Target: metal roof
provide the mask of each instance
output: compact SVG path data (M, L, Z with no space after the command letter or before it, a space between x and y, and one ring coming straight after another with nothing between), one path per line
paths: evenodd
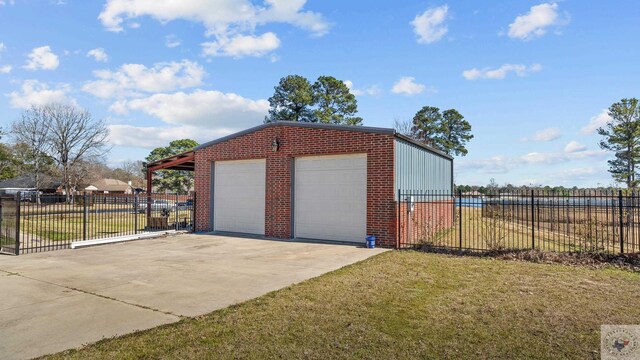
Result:
M148 171L154 171L164 169L193 171L195 166L195 150L190 150L185 152L147 163L145 166Z
M402 134L398 133L392 128L373 127L363 126L341 125L321 123L315 123L284 121L277 121L263 124L238 132L204 143L189 151L162 159L157 160L146 164L147 169L153 171L162 169L181 170L193 171L195 164L194 153L198 150L270 127L284 126L310 128L370 133L391 135L411 143L427 151L450 160L454 159L450 155Z
M334 130L371 133L386 134L392 135L396 132L393 129L376 127L357 126L347 125L341 125L320 123L296 122L290 121L276 121L263 124L229 135L204 143L193 149L198 150L222 142L267 128L271 127L280 126L301 127Z
M393 128L372 127L364 126L343 125L320 123L297 122L287 121L277 121L259 125L245 130L222 137L202 144L194 148L194 150L198 150L216 144L223 142L251 133L270 127L281 126L301 127L334 130L360 132L393 135L397 137L410 142L426 150L449 159L454 159L451 156L439 150L396 132Z

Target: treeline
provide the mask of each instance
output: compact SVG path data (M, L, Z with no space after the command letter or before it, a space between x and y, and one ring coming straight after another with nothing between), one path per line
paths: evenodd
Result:
M484 186L472 185L455 185L455 192L468 193L477 192L481 194L505 194L514 193L516 194L529 192L532 190L539 192L554 194L559 196L564 195L575 194L579 192L591 192L596 194L601 193L611 193L620 189L612 186L584 187L572 186L574 187L554 186L530 185L517 186L507 183L503 185L497 184L494 179L491 179L490 183Z

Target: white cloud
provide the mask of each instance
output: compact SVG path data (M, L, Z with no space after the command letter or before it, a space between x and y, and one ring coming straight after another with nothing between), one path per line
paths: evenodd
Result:
M76 103L73 99L69 98L68 94L71 89L70 85L66 84L59 85L54 89L52 89L45 83L40 82L36 80L25 80L21 86L21 90L12 92L6 95L9 97L11 106L15 108L28 108L33 105L37 106L44 105L55 102L58 103Z
M213 36L215 40L204 44L204 53L217 56L231 56L236 57L261 55L278 47L280 42L273 33L268 32L261 35L254 34L257 27L270 23L286 23L311 32L315 36L322 36L328 32L330 25L321 14L303 9L307 0L264 0L263 4L255 4L249 0L184 0L180 1L170 0L108 0L99 16L99 20L110 31L123 31L123 22L141 17L148 16L164 23L179 19L203 24L206 29L206 36Z
M571 141L565 146L564 151L568 153L573 153L581 151L586 150L587 147L584 145L576 141Z
M14 5L15 4L15 0L0 0L0 6L10 5Z
M225 56L239 58L246 56L251 56L260 57L276 49L280 46L280 41L276 35L270 31L259 36L249 35L237 35L231 38L223 37L219 37L217 41L203 43L203 54L211 56Z
M418 43L425 44L436 42L444 37L448 31L445 21L447 19L448 9L448 5L441 5L443 6L429 8L423 13L415 17L411 24L413 26L415 34L418 36Z
M463 71L462 75L467 80L490 79L504 79L511 71L520 77L528 75L527 74L540 71L543 67L539 64L534 64L528 67L522 64L505 64L500 67L495 69L487 68L480 69L476 68L471 68L473 69Z
M2 42L0 42L0 53L6 51L6 47L4 43Z
M548 27L562 25L567 22L558 15L558 4L551 2L537 5L531 7L528 14L517 16L513 23L509 24L508 37L524 40L529 40L543 36L546 32Z
M558 152L551 152L547 153L537 152L532 152L520 157L519 160L520 160L527 164L554 164L563 163L575 160L591 158L600 158L609 155L605 150L583 150L570 153Z
M98 80L91 81L82 86L83 90L101 98L140 96L144 93L158 92L189 88L200 85L205 74L204 69L196 63L186 60L180 62L158 63L149 68L141 64L125 64L115 71L107 70L94 71L94 75Z
M425 85L416 83L414 77L402 77L394 84L391 90L392 92L397 94L414 95L422 93L426 87Z
M103 48L96 48L87 52L87 57L93 57L96 61L101 62L107 62L108 60L108 56L104 50Z
M530 137L525 137L520 140L525 142L528 141L552 141L558 139L561 135L561 131L557 128L546 128L535 133Z
M349 80L345 80L344 83L353 95L358 96L369 95L373 96L378 95L383 91L376 85L374 85L361 89L354 88L353 82Z
M29 54L27 63L24 67L29 70L53 70L57 68L59 64L59 60L57 55L52 52L50 46L41 46L33 49Z
M535 165L548 165L569 163L573 161L588 159L603 159L610 154L603 150L588 151L590 150L580 150L571 153L563 152L533 152L518 156L494 156L489 158L479 159L461 159L456 165L456 171L466 172L473 171L480 173L493 174L507 173L515 169Z
M11 72L12 70L12 66L8 65L3 65L5 66L0 66L0 73L3 74L7 74Z
M183 125L199 127L206 129L218 128L241 129L260 124L268 112L269 104L267 100L252 100L233 93L224 93L212 90L196 90L190 93L180 92L168 94L164 93L155 94L145 98L119 101L112 105L110 110L121 114L126 114L131 111L140 111L158 118L166 123L177 125Z
M175 34L171 34L165 37L165 46L169 48L174 48L180 46L182 42L181 41Z
M589 122L586 126L581 129L581 134L586 135L595 134L599 128L606 126L606 124L613 120L609 115L607 109L604 109L597 115L591 118Z
M141 127L130 125L117 124L108 126L110 132L109 137L109 142L114 145L119 146L125 146L140 147L152 149L157 147L164 146L171 141L176 139L189 138L202 143L238 131L234 128L225 128L205 129L198 127L185 126L163 127Z

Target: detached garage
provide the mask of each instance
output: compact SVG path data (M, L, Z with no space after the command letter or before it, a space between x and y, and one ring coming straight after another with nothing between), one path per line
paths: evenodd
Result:
M191 167L195 171L196 210L195 219L196 231L249 234L274 238L297 238L364 243L366 235L375 235L380 246L396 247L398 220L397 189L452 193L453 166L451 157L386 128L290 122L276 122L265 124L200 145L194 151L149 164L149 170Z

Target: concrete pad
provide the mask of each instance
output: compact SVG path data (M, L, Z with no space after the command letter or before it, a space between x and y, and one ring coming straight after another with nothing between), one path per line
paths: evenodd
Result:
M0 304L0 333L11 333L8 337L0 336L0 354L4 353L3 347L17 352L19 358L41 355L95 341L105 336L112 336L177 320L179 316L196 316L260 296L264 294L368 258L385 250L381 249L367 249L351 245L268 240L209 235L186 234L176 236L71 250L64 250L14 257L0 256L0 270L18 275L3 275L0 271L0 289L11 289L10 301ZM43 333L56 333L57 338L41 346ZM93 313L75 309L89 309L94 306L100 309L103 319Z
M3 300L0 304L0 354L2 359L25 359L56 352L99 340L106 337L112 337L177 321L179 317L162 313L115 301L16 275L0 275L0 286Z

